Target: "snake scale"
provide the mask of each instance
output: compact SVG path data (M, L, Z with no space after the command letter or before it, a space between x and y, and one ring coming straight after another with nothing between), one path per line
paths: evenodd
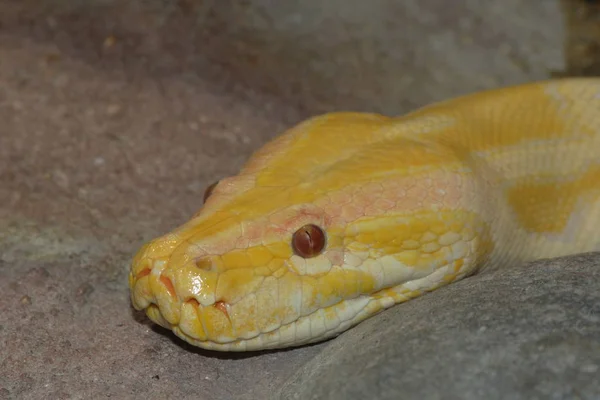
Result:
M144 310L150 319L193 345L220 351L240 351L297 346L330 338L385 309L485 269L498 268L532 260L600 250L600 78L563 78L480 92L429 105L398 118L369 113L337 112L313 117L293 127L258 150L236 176L225 178L207 191L204 205L187 223L143 246L132 261L129 279L133 307Z

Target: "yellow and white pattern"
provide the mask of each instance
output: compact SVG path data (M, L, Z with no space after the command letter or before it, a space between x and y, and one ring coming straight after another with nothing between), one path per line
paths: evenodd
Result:
M600 78L573 78L542 82L483 92L435 104L398 118L358 113L331 113L305 121L269 143L253 155L238 175L220 181L203 207L188 223L142 247L133 261L129 279L133 305L189 343L209 350L240 351L295 346L330 338L382 310L462 278L484 268L495 268L537 259L600 249ZM304 258L293 250L292 237L299 228L312 223L325 233L325 246L316 257Z

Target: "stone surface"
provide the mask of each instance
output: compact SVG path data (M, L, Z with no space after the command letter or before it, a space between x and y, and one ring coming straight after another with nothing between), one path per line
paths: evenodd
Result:
M578 73L598 74L597 43L596 25L598 13L571 0L567 19L559 1L497 3L462 0L449 10L445 1L377 1L367 8L359 1L331 1L319 9L316 2L232 1L134 1L0 0L0 399L92 398L205 399L309 398L322 393L389 395L401 384L416 394L432 394L445 381L451 394L496 389L505 381L509 393L529 394L558 388L555 398L568 398L572 387L583 397L592 394L598 343L588 339L598 312L588 262L578 257L563 273L552 264L541 268L552 276L567 275L564 282L553 282L542 272L511 272L492 282L481 275L463 283L474 286L468 293L449 288L391 310L333 341L293 350L250 354L218 354L190 348L130 309L126 277L129 261L141 244L187 220L199 208L205 185L236 171L254 150L299 119L324 110L353 109L400 113L433 100L483 88L570 73L569 66ZM515 284L540 297L526 304L543 304L543 315L506 296L495 314L454 314L440 305L445 299L457 308L481 311L491 296L473 302L470 293L502 291L520 273L526 275ZM570 284L579 291L554 299L550 290ZM400 345L393 334L376 338L391 330L411 341L409 349ZM426 324L435 311L445 327ZM583 313L578 321L572 307L580 300ZM540 331L521 330L530 319ZM518 319L493 319L510 311ZM571 383L571 387L551 378L560 375ZM358 365L367 350L374 357ZM374 355L387 348L391 356ZM468 372L458 377L458 365ZM544 330L555 324L552 335ZM534 343L550 350L541 352ZM346 364L334 367L335 359Z
M400 398L431 399L600 399L600 278L600 252L552 260L544 260L519 268L512 268L478 275L438 290L434 293L397 306L368 320L334 340L287 381L282 391L281 399L396 399Z
M204 20L209 27L218 27L220 34L215 39L219 45L208 49L210 57L226 64L243 81L256 82L290 101L324 110L334 107L397 114L433 101L487 88L545 78L555 71L563 71L566 65L564 40L567 30L559 1L530 2L518 0L505 0L501 2L483 2L479 0L453 0L450 7L447 0L375 0L278 2L271 0L254 0L239 4L229 1L218 1ZM233 51L239 53L235 60L226 60Z

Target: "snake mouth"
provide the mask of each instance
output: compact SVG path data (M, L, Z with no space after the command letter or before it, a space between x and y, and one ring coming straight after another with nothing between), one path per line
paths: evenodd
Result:
M341 299L336 303L315 309L307 310L295 315L288 315L288 320L280 319L275 323L265 324L256 321L265 316L249 310L244 304L245 298L231 304L207 296L185 295L183 287L189 287L189 281L183 282L168 276L165 260L143 260L133 265L129 276L132 304L135 309L144 311L153 322L171 331L181 339L195 346L209 350L236 352L294 347L322 341L336 336L365 319L405 299L394 298L391 288L386 296L384 289L374 293L359 294L351 298Z
M163 308L158 304L150 302L146 307L142 308L151 321L171 331L179 338L192 345L208 350L230 352L237 352L256 351L294 347L323 341L334 337L371 315L387 307L383 307L378 303L373 303L373 299L369 296L359 296L359 297L343 301L327 308L316 310L289 323L278 326L271 331L263 332L258 331L245 333L245 337L228 337L218 334L205 323L207 314L214 310L222 314L228 319L227 313L220 309L228 306L218 302L210 306L203 306L193 299L188 300L181 303L181 319L176 323L172 323L166 319ZM338 318L330 319L333 312Z
M336 336L361 320L378 311L382 306L369 295L362 295L349 299L345 299L328 307L316 309L304 315L298 315L291 320L265 326L256 323L254 316L235 311L237 303L231 304L215 299L199 298L195 296L183 297L178 283L165 274L167 262L163 260L142 260L133 264L129 277L132 305L137 310L143 310L153 322L175 333L178 337L195 346L209 350L237 352L273 349L303 345L320 341Z

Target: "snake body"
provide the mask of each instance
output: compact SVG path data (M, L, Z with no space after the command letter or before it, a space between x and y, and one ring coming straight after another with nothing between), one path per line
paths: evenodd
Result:
M195 346L222 351L241 351L295 346L331 338L378 312L479 271L533 260L600 249L600 78L571 78L545 81L481 92L433 104L396 118L366 113L330 113L306 120L265 145L255 153L237 175L220 180L198 213L177 229L144 245L132 261L129 281L134 308L145 310L150 319Z

